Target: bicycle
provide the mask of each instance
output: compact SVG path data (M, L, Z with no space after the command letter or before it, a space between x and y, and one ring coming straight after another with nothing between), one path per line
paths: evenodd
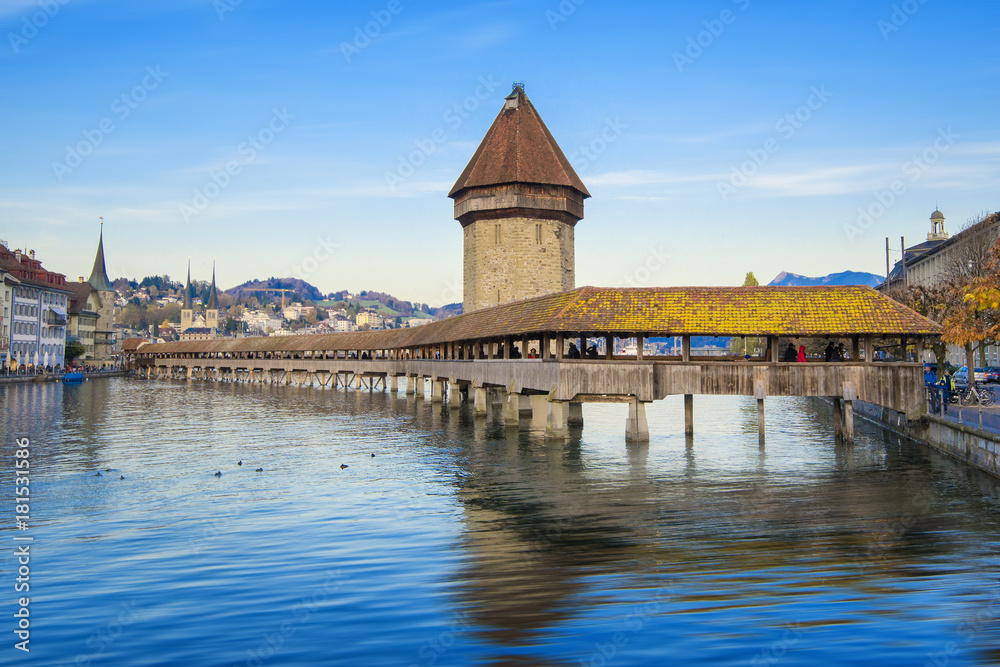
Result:
M926 384L928 396L929 413L935 415L940 413L941 405L941 389L935 385Z
M960 394L960 403L964 406L972 405L978 403L984 407L988 407L992 405L996 402L996 396L993 390L988 388L982 387L974 382L968 385Z

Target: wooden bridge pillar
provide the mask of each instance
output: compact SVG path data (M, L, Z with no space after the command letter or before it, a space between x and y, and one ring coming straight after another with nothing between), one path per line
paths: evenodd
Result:
M766 395L766 380L759 379L755 381L754 391L757 402L758 430L759 444L763 447L765 443L765 418L764 403Z
M693 395L689 394L684 394L684 407L685 427L684 431L685 435L693 435L694 431L693 416Z
M507 392L502 401L502 423L506 426L515 428L519 426L520 407L520 394L513 392Z
M488 415L489 409L487 390L481 387L474 387L474 415L477 417L484 417Z
M413 379L414 391L414 395L423 398L425 394L424 382L424 378L421 376L417 376Z
M844 400L843 431L843 437L845 442L849 444L854 444L854 430L853 407L853 401L849 400Z
M442 403L443 401L444 384L442 380L438 379L432 379L431 392L431 399L432 403Z
M857 398L857 392L856 385L852 382L844 382L843 419L842 418L843 427L843 437L846 443L850 444L854 444L854 430L853 403Z
M568 404L567 420L567 424L571 426L577 426L582 427L584 423L582 403L576 402L572 402Z
M839 397L833 397L833 417L835 437L843 437L843 400Z
M765 413L764 398L757 398L757 405L758 427L759 444L763 446L765 442Z
M460 408L462 402L461 387L453 378L449 380L448 389L448 402L449 408Z
M553 439L566 439L568 436L567 413L567 402L550 400L548 403L548 409L546 427L546 437Z
M390 388L389 386L390 393L398 393L399 389L398 384L398 376L394 375L390 377Z
M532 395L528 397L532 412L532 421L536 424L543 424L547 421L548 407L548 398L544 395Z
M625 433L626 442L649 442L649 433L648 424L645 411L645 403L635 399L629 403L629 413Z

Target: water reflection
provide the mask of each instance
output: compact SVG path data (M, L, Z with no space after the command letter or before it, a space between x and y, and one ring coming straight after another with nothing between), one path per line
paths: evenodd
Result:
M109 555L100 583L131 594L188 643L157 645L168 663L211 654L232 665L272 627L254 613L255 608L287 609L335 568L345 571L339 599L296 630L299 641L272 664L604 664L658 664L695 659L706 664L749 663L777 637L792 631L797 643L781 664L848 664L859 659L920 664L951 640L962 648L951 664L994 661L998 634L997 480L861 422L853 447L834 442L827 404L805 400L769 401L767 445L759 449L754 401L698 401L695 436L684 437L681 405L667 402L650 409L651 443L626 446L622 406L587 406L585 428L574 428L567 442L545 440L544 425L525 418L520 431L503 428L495 410L488 420L413 396L297 387L110 380L77 387L31 386L0 389L4 433L30 433L39 444L34 465L51 485L50 512L39 517L59 569L48 574L76 598L46 612L67 626L51 640L77 648L88 636L76 621L97 592L92 581L75 581L72 572L83 547ZM175 606L179 584L215 591L200 602L206 616L187 617ZM140 651L159 634L131 634L121 651ZM109 466L130 478L117 486L91 477ZM987 610L970 638L960 635L964 618ZM149 561L141 581L135 581L126 563ZM265 467L266 476L235 466L236 459ZM120 541L128 530L144 534L133 546ZM447 631L449 646L427 644ZM4 465L12 454L5 440Z

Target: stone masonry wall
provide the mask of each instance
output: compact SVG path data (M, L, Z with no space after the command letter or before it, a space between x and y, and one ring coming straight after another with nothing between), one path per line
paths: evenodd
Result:
M519 217L499 220L479 220L464 228L464 309L466 313L495 305L575 288L574 226L562 222ZM541 243L538 243L536 225L541 225L542 232ZM500 229L500 242L496 243L498 225Z

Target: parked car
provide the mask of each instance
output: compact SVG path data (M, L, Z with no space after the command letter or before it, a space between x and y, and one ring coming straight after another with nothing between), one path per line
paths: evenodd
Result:
M956 387L960 387L965 388L968 384L968 366L963 366L955 373L953 377ZM975 381L978 383L985 383L987 380L987 373L985 368L975 368L974 373Z
M991 383L1000 383L1000 367L985 367L986 378L986 382Z

